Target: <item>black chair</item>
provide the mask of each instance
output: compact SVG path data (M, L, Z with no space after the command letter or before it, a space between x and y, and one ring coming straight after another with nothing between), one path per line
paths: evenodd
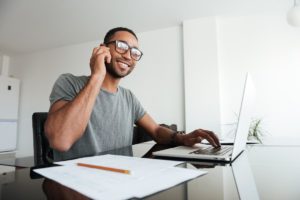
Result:
M47 118L48 113L46 112L34 112L32 116L33 137L34 151L34 158L35 166L47 165L52 163L53 161L53 151L50 147L49 143L45 135L44 128L44 124Z

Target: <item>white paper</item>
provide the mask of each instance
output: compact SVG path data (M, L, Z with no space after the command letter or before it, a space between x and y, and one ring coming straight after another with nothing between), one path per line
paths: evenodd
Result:
M53 167L33 170L36 172L44 176L83 194L88 197L94 199L116 199L141 198L163 190L183 182L205 174L206 172L198 170L175 167L174 166L183 162L161 160L111 155L110 155L105 155L101 156L96 156L68 161L58 162L59 164L63 164L63 166ZM77 166L78 162L118 168L127 169L131 171L131 175L90 168Z
M113 155L107 154L107 155L87 157L72 160L57 162L55 162L55 164L62 165L77 165L77 163L82 163L109 167L122 169L126 170L130 170L131 174L134 178L139 178L147 176L151 176L151 172L157 172L155 171L170 167L173 167L182 163L184 162L180 161L171 161L167 160L153 159L134 157L123 156L117 155ZM114 172L109 172L114 174L116 173ZM145 175L145 171L147 172Z

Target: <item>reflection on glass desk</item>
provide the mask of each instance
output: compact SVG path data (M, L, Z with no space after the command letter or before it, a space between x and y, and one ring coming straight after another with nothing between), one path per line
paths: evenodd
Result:
M32 157L25 157L19 158L11 157L13 158L1 159L0 160L0 165L13 166L20 168L26 168L34 166L34 158Z
M229 164L213 162L204 162L193 160L186 160L184 167L208 171L208 174L147 197L148 200L169 199L187 199L191 200L202 199L269 199L300 199L300 191L298 188L300 184L300 160L296 158L300 151L300 146L276 146L248 145L247 150L238 157L233 163ZM77 199L87 199L84 196L51 180L45 179L31 172L30 168L17 168L7 172L3 172L0 176L0 199L48 199ZM139 144L107 152L101 153L100 154L110 153L111 154L153 158L152 151L160 150L168 146L156 145L150 142ZM289 156L292 152L294 156ZM3 168L8 166L2 166Z

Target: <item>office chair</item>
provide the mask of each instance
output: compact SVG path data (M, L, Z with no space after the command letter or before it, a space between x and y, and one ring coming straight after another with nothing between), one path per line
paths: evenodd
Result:
M48 113L46 112L34 112L32 116L33 137L34 151L34 158L35 166L45 165L50 164L53 162L53 150L50 148L49 143L45 135L44 130L44 124L47 118Z

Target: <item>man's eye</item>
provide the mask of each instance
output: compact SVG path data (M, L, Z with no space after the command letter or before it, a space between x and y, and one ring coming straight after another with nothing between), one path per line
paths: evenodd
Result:
M141 55L140 51L136 49L132 49L131 53L134 55L139 56Z
M123 43L119 43L118 47L122 49L128 49L128 46L127 45Z

